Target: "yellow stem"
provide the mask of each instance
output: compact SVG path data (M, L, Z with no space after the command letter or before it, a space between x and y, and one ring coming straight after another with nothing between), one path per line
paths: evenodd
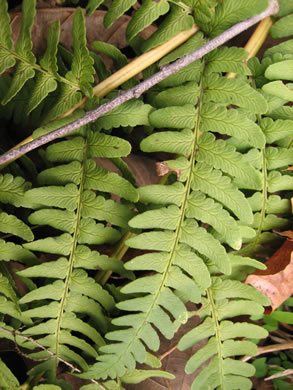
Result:
M195 24L191 29L179 33L168 41L136 58L128 64L94 87L93 91L95 96L102 98L110 92L121 85L128 80L135 76L148 67L160 59L193 36L199 29ZM61 116L66 117L72 114L76 109L84 106L87 98L85 96L78 104Z

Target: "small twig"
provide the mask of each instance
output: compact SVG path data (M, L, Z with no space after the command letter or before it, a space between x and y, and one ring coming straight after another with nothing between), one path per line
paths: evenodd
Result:
M172 347L160 356L159 359L161 361L166 357L172 353L176 350L177 350L178 345L176 343L176 345Z
M5 328L1 327L0 326L0 331L6 332L7 333L13 336L16 341L16 337L19 337L34 344L41 349L46 351L52 357L56 358L56 359L72 369L73 372L82 373L82 371L75 367L70 363L61 358L38 342L32 338L15 332ZM102 390L106 390L106 388L96 381L92 379L90 381L95 384L99 386ZM27 358L34 360L36 360L36 359L32 358L28 355L24 354L21 351L21 355L25 356ZM44 359L37 359L38 362L40 360L46 360Z
M263 12L241 22L236 24L198 49L173 63L163 67L160 71L148 79L142 82L136 86L122 93L118 96L110 101L102 105L96 109L88 112L82 117L60 128L6 153L0 157L0 165L8 162L57 138L64 136L85 125L96 120L100 117L127 101L133 98L139 98L143 93L169 76L175 73L223 44L232 38L265 18L278 12L279 8L278 0L270 0L268 8Z
M241 360L245 362L262 354L279 351L284 350L293 349L293 342L286 342L288 343L275 344L262 347L259 347L257 352L256 356L244 356Z

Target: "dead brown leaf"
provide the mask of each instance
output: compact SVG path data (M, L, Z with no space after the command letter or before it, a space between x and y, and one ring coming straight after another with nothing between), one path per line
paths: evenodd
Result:
M269 298L271 302L271 307L266 309L266 314L267 314L276 309L287 299L293 294L293 286L292 282L293 278L293 241L287 239L281 247L266 263L267 269L263 271L259 269L247 277L246 283L251 284Z

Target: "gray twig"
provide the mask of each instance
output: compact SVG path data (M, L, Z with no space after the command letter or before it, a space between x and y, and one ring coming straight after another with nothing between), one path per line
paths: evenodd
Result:
M55 139L65 135L89 123L94 121L123 103L133 98L138 98L146 91L163 80L196 60L201 58L208 53L217 48L235 36L251 27L263 19L278 12L279 8L278 0L270 0L268 8L263 12L236 24L198 49L173 63L163 67L159 72L132 88L122 93L117 97L93 110L88 112L82 117L60 128L38 138L28 143L8 152L4 153L0 158L0 165L1 165L43 145Z

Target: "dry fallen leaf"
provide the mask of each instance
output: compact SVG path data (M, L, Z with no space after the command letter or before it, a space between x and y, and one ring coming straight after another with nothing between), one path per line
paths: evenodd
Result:
M269 298L271 302L271 308L266 309L266 314L270 314L270 312L276 309L287 299L293 294L293 286L292 282L293 278L293 241L287 239L278 251L265 263L267 267L266 271L258 270L248 276L245 283L251 284Z

